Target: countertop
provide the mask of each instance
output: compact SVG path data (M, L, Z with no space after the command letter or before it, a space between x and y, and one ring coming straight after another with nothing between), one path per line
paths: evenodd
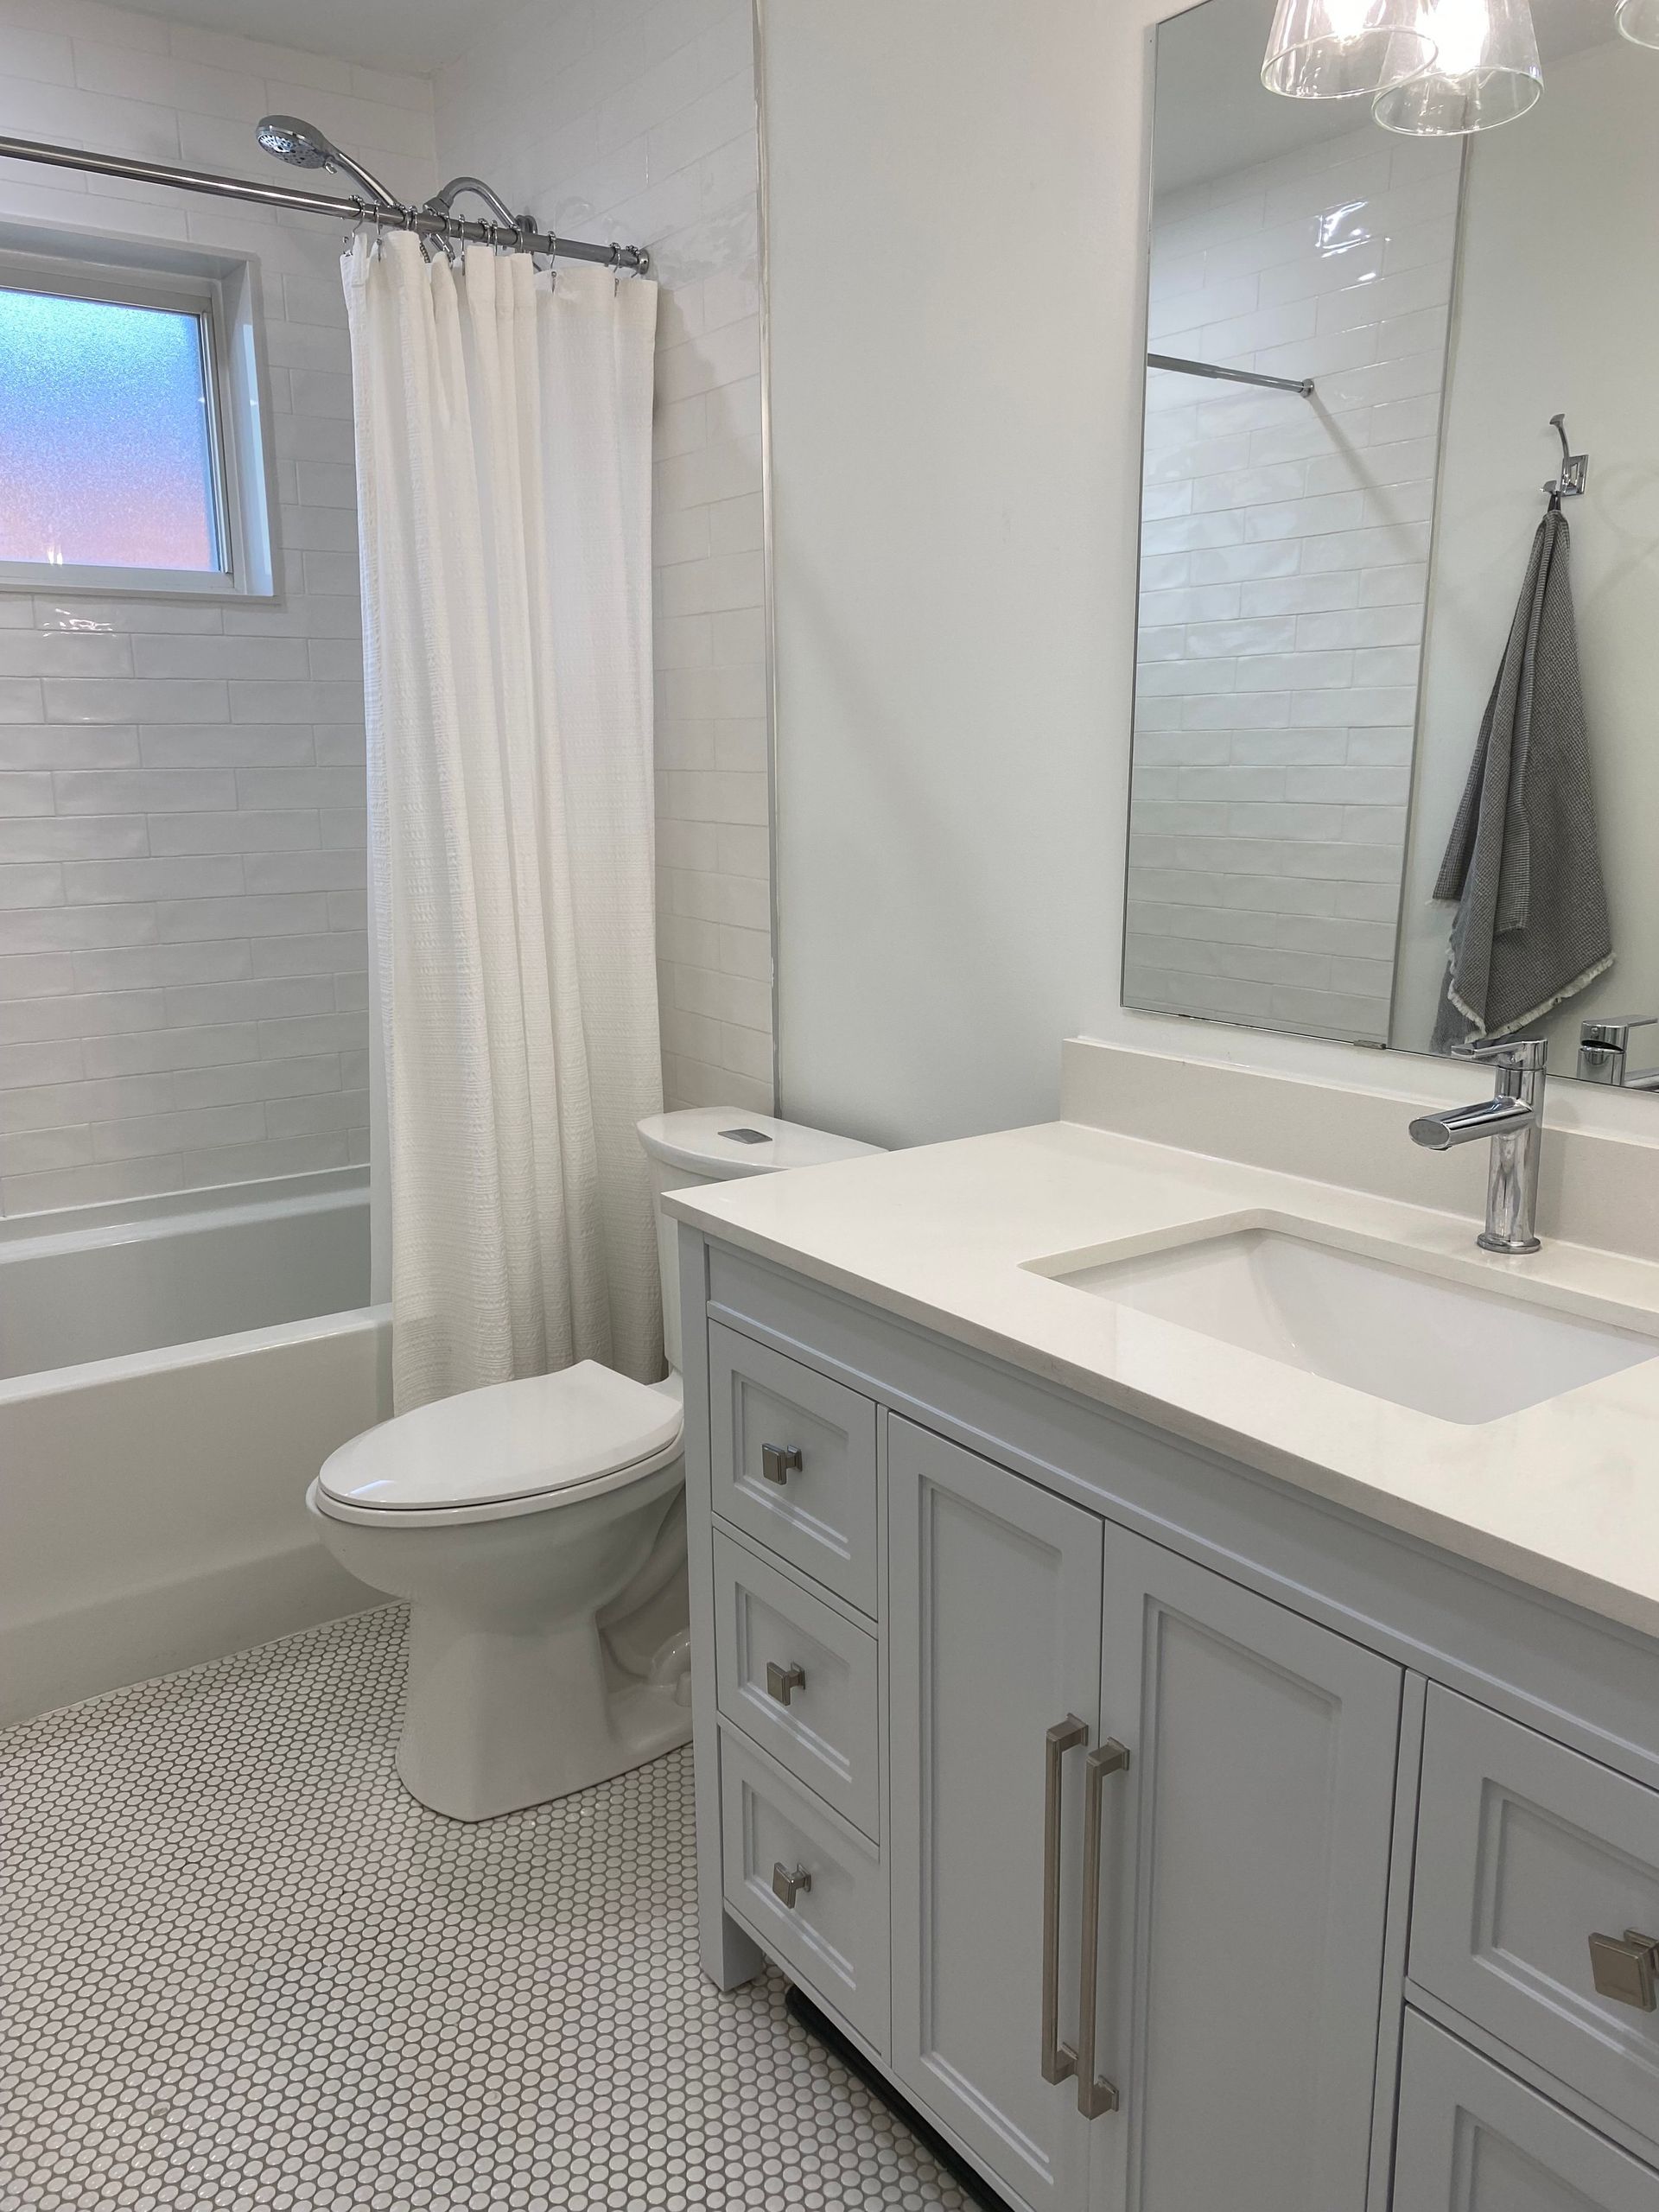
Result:
M1480 1254L1470 1219L1061 1122L675 1194L667 1211L712 1236L1039 1376L1647 1634L1659 1637L1659 1265L1554 1240L1526 1259ZM1256 1225L1263 1215L1287 1227L1305 1222L1376 1257L1386 1244L1408 1266L1654 1336L1655 1358L1480 1426L1441 1420L1085 1293L1031 1268L1063 1253L1075 1267L1128 1256L1204 1224L1216 1230Z

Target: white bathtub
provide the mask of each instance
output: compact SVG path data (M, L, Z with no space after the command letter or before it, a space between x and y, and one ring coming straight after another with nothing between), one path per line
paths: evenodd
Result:
M376 1602L313 1541L304 1510L304 1489L329 1451L389 1411L390 1313L367 1305L367 1196L360 1170L239 1190L0 1223L0 1722L248 1646Z

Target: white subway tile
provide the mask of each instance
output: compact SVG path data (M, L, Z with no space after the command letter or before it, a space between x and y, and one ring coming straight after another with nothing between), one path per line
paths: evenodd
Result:
M71 903L210 898L238 894L242 887L242 863L239 855L217 855L66 862L62 869L63 896Z
M97 1078L133 1076L256 1059L259 1051L258 1031L251 1024L179 1032L162 1029L85 1038L82 1044L86 1077Z

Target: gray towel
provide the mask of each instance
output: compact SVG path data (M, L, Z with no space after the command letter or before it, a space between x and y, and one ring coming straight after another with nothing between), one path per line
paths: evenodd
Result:
M1577 992L1611 966L1614 957L1599 846L1568 569L1569 528L1559 509L1551 509L1539 524L1521 597L1480 730L1471 770L1433 896L1457 903L1447 976L1432 1042L1433 1051L1514 1033Z

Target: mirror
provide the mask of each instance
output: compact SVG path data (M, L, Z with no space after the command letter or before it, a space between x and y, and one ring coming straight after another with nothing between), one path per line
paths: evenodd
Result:
M1501 1034L1548 1035L1553 1073L1659 1087L1659 1027L1619 1032L1659 1010L1659 304L1651 229L1659 199L1659 54L1618 36L1609 0L1533 0L1545 91L1525 117L1465 138L1402 137L1378 125L1368 99L1291 100L1260 85L1274 0L1211 0L1160 25L1156 48L1139 622L1122 999L1131 1007L1424 1052Z

